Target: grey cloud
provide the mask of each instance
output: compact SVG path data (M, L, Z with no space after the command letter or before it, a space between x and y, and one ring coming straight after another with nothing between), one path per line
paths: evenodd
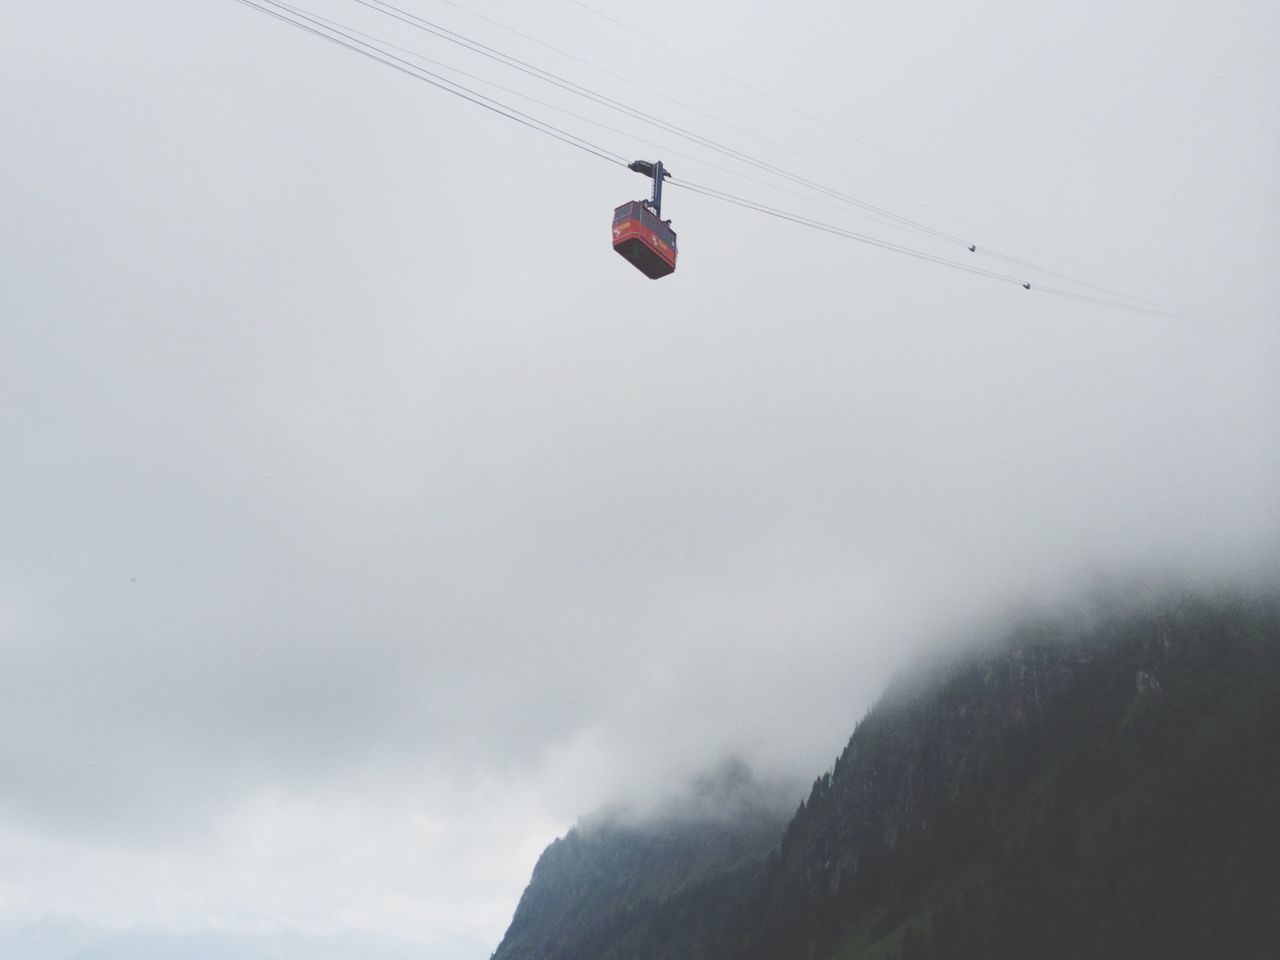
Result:
M659 285L636 282L605 244L607 211L644 184L267 23L229 2L15 10L0 59L4 125L16 147L0 154L0 314L6 347L0 360L0 849L20 849L29 888L56 892L56 866L91 860L120 884L68 884L66 909L85 913L151 911L162 863L218 892L171 909L186 920L245 908L229 891L247 874L263 913L306 912L294 890L200 845L223 830L290 820L260 813L274 790L295 813L314 803L345 823L378 822L379 857L400 829L426 852L385 872L314 827L315 875L352 856L367 916L419 934L404 903L428 896L487 932L502 922L490 900L518 893L538 848L583 812L624 799L648 805L727 754L787 783L820 772L907 651L982 623L1011 603L1070 595L1083 575L1274 579L1280 548L1280 342L1273 169L1276 74L1252 27L1217 12L1206 64L1184 77L1183 40L1202 35L1200 12L1152 15L1172 32L1167 45L1149 44L1132 11L1089 8L1112 29L1058 33L1048 12L1018 18L991 48L999 4L864 27L855 8L838 11L803 59L777 39L803 28L764 4L742 8L737 33L689 28L672 41L788 94L955 179L1098 243L1085 247L714 83L687 65L668 67L681 95L984 228L1034 241L1026 257L1170 302L1194 320L1154 318L1021 291L765 220L673 188L667 203L681 233L681 270ZM644 66L655 53L559 10L528 29ZM327 916L345 896L335 869L309 909ZM779 51L777 63L735 62L753 44ZM33 915L54 905L4 899L0 913ZM693 6L689 24L721 23L719 8ZM444 879L475 863L464 897ZM1184 110L1206 122L1206 136L1187 138ZM681 177L717 174L672 158Z

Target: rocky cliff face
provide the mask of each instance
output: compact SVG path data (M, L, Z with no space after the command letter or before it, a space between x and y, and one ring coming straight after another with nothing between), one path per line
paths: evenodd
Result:
M1099 617L1087 628L1049 623L1027 626L985 650L900 677L859 726L831 770L819 777L775 845L764 830L750 844L677 831L643 841L608 830L594 839L572 836L547 850L499 955L537 960L773 960L777 958L942 957L1211 956L1230 946L1238 956L1263 956L1280 943L1280 822L1280 604L1273 599L1183 599L1146 610Z
M804 865L806 877L817 873L831 886L859 870L862 858L868 851L893 850L904 832L926 832L936 812L974 789L994 760L991 748L1053 706L1097 652L1074 644L1032 646L1015 642L1011 647L948 668L942 677L907 675L892 687L859 727L829 773L817 779L806 802L788 826L784 841L784 862Z

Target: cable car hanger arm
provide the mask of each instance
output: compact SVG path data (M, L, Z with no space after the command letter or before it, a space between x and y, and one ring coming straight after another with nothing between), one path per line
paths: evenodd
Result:
M671 174L665 168L661 161L652 162L637 160L627 165L629 169L652 179L654 183L654 190L650 205L657 216L661 219L661 196L663 180L670 178Z

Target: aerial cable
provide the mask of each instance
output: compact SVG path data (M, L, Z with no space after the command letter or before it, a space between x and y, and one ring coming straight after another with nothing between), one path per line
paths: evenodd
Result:
M313 16L280 0L236 0L241 4L373 60L561 142L589 153L612 164L630 166L622 155L516 109L509 105L426 70L356 37L332 21ZM1015 276L999 273L853 231L699 184L672 179L671 183L696 193L822 232L1001 282L1015 282L1029 290L1032 284ZM1056 295L1145 314L1178 317L1168 311L1137 308L1131 305L1058 288L1037 285L1036 289Z
M443 4L667 102L803 160L949 219L1011 242L1033 247L1025 241L902 193L890 189L867 178L858 176L816 157L811 156L654 89L494 18L470 9L455 0L435 0ZM1017 210L956 184L884 149L833 126L680 51L604 13L578 2L578 6L633 33L662 48L757 95L854 141L980 199L1022 216ZM1044 269L1030 262L999 255L984 245L977 249L984 255L991 256L1075 283L1146 303L1150 302ZM794 196L794 191L780 190ZM1043 225L1057 231L1050 223ZM753 177L743 177L758 183Z
M720 190L672 177L670 184L702 195L820 231L883 249L952 268L990 279L1027 286L1026 282L1016 276L996 272L863 234L767 205Z
M662 93L635 80L547 42L494 18L470 9L455 0L436 0L439 2L527 41L667 102L717 123L805 161L815 164L849 179L866 184L885 193L986 233L1016 243L1023 243L1019 239L990 229L977 222L954 214L904 194L886 188L866 178L857 176L841 168L777 142L754 131L734 124L685 102ZM975 246L975 252L1078 285L1159 308L1161 305L1039 266L1032 262L999 253L986 246ZM773 101L788 109L796 109L770 95L688 56L637 30L633 30L639 36L739 85L757 95ZM785 189L668 148L664 148L666 153L688 157L709 167L802 199L808 199L794 191ZM615 128L589 120L581 116L532 98L526 98L542 105L547 106L615 133L620 132ZM591 8L582 2L577 5L628 30L632 28L618 20ZM910 166L915 165L853 136L857 142L862 143ZM809 200L827 208L840 209L824 201ZM824 125L823 121L797 110L800 115ZM953 242L961 242L959 238L948 236L944 238ZM495 84L500 89L521 96L525 96Z
M397 51L422 62L431 64L580 121L662 150L666 153L691 160L708 168L760 185L772 190L849 215L864 217L884 226L896 226L893 222L870 213L859 213L787 188L710 161L696 155L679 151L653 141L637 137L633 133L551 103L424 55L418 51L392 43L384 39L315 13L310 13L280 0L265 0L298 16L322 25L327 29L348 38L360 38L365 44L383 53L389 50ZM612 154L621 163L624 159L620 154Z
M765 187L770 190L785 194L812 204L836 211L847 216L853 216L867 219L884 226L893 227L903 226L874 212L850 210L847 204L838 205L831 201L818 198L707 160L697 156L663 146L664 151L672 155L687 158L710 169Z
M668 184L724 202L836 236L1001 282L1016 283L1024 288L1135 313L1187 320L1186 316L1162 309L1145 308L1118 300L1103 298L1055 287L1032 283L1016 276L996 272L845 229L712 188L672 178Z
M667 153L688 159L707 167L757 184L808 202L847 214L851 213L845 207L821 200L687 153L636 136L631 132L610 125L551 103L424 55L419 52L314 13L310 14L281 0L266 0L296 15L324 25L327 29L346 36L359 38L382 52L394 50L418 60L485 84L496 89L612 133L661 149ZM882 225L893 226L891 221L876 219L873 214L852 212L853 216L862 216ZM614 153L614 158L621 162L626 158Z
M639 139L632 133L556 105L426 56L420 52L390 42L384 39L315 13L311 13L279 0L262 0L272 5L286 10L298 17L323 26L334 33L349 39L360 38L365 44L394 59L386 50L393 50L403 53L417 60L437 66L481 83L610 132L635 140ZM652 141L640 140L650 146L659 147L669 153L689 159L708 167L831 209L846 212L845 208L828 203L708 161L703 158L664 147ZM623 164L626 160L621 154L612 154L612 158ZM373 57L381 62L393 65L383 58ZM884 221L875 221L890 226ZM503 109L511 109L504 104Z
M861 200L752 156L680 126L666 121L615 99L595 92L579 84L434 23L384 0L352 0L359 4L524 73L692 142L856 207L868 210L918 232L957 244L968 245L962 238Z
M735 77L697 59L690 55L618 19L577 0L571 0L578 6L592 14L610 22L673 54L754 94L778 105L806 119L828 128L866 146L879 150L880 149L838 129L817 117L811 115ZM901 159L885 152L895 160Z
M1189 315L1177 313L1171 310L1155 307L1145 307L1119 301L1055 287L1036 284L1035 290L1054 295L1134 313L1177 320L1187 320L1192 319Z
M600 11L579 0L571 0L574 4L594 15L608 21L677 56L748 91L832 132L836 133L866 148L889 158L931 178L978 199L1052 231L1073 242L1110 256L1111 254L1088 241L1073 235L1052 224L1025 213L1001 201L985 195L930 170L780 99L702 61L618 19Z
M885 187L867 178L859 176L816 157L803 153L752 130L730 122L710 112L656 90L633 79L511 26L497 19L472 10L454 0L435 0L496 27L664 101L803 160L907 202L960 223L982 230L990 235L1019 243L1017 239L989 229L981 224Z
M626 165L627 161L625 157L530 115L417 66L407 61L366 44L333 28L325 28L322 22L277 0L235 0L237 2L343 47L513 121L614 164ZM293 19L270 7L289 11L301 19Z
M235 0L242 4L406 74L507 118L613 163L626 164L621 156L476 92L426 71L406 61L356 40L335 27L327 27L324 22L278 0ZM999 274L823 223L697 184L680 181L679 185L691 191L819 230L918 258L994 279L1017 282L1017 278ZM285 10L300 19L294 19L278 11Z
M978 252L977 246L958 236L866 202L757 158L585 87L549 71L403 9L386 0L353 0L359 4L540 80L672 134L857 208L867 211L903 227ZM1068 275L1054 272L1025 261L1004 257L983 245L981 252L1069 282L1114 293ZM511 28L504 28L522 36L528 36ZM1140 298L1117 293L1134 301ZM486 17L487 21L503 26Z
M709 112L660 92L635 80L547 42L493 18L480 13L452 0L436 0L439 2L499 28L521 38L633 87L643 92L754 138L777 148L793 152L788 148L748 129L737 126ZM795 154L816 163L821 161Z
M280 0L265 0L298 16L323 25L329 30L350 38L359 38L366 45L384 53L393 50L423 62L479 82L495 89L631 140L639 139L630 131L621 129L507 86L495 82L487 78L432 58L412 49L392 43L385 39L315 13L310 13ZM668 152L688 157L706 165L730 173L734 171L670 149ZM622 154L611 153L612 157L619 162L626 162ZM650 146L666 149L655 142L640 140ZM755 181L764 185L771 186L764 181ZM804 198L802 194L792 193L796 196ZM504 104L505 109L514 109Z
M1164 305L1128 294L1066 274L1047 269L1036 264L1013 257L991 250L981 249L982 254L1018 266L1079 286L1087 288L1137 303L1143 304L1158 312L1162 313L1166 311Z

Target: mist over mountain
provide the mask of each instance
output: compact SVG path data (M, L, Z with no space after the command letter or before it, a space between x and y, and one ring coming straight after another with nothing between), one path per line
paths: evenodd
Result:
M677 789L637 803L617 802L582 819L576 829L586 834L613 827L653 833L682 829L731 825L737 827L759 824L771 824L790 814L804 787L803 781L786 777L761 777L742 757L732 756L690 778Z
M566 951L575 956L595 950L639 912L688 888L762 856L776 843L799 794L799 783L758 780L746 762L732 757L647 808L618 806L589 815L542 854L507 934L495 954L495 958L532 958L556 956Z
M1123 604L1114 597L1097 607L1025 620L1004 634L901 673L857 728L832 768L818 776L794 815L774 829L747 814L733 791L706 793L725 802L714 829L681 830L677 819L643 833L605 817L595 829L576 828L544 852L494 960L726 960L987 957L1271 957L1280 945L1280 823L1280 593L1239 591Z
M0 929L0 960L60 960L125 931L171 950L258 949L336 949L326 936L351 928L415 943L419 960L484 960L502 940L542 852L558 836L519 915L521 944L697 960L713 948L741 960L773 943L786 960L862 935L893 950L907 928L927 950L938 908L966 880L929 859L968 798L987 818L950 832L1004 838L1011 886L1036 862L1033 777L1000 758L1068 703L1088 703L1115 723L1072 732L1133 761L1089 774L1063 903L1102 874L1093 852L1113 819L1153 863L1173 854L1137 829L1124 770L1197 769L1176 736L1164 753L1134 746L1163 715L1119 722L1142 669L1181 712L1187 687L1158 663L1106 671L1094 706L1077 663L1058 694L991 653L996 689L974 680L963 720L928 721L923 706L967 656L1015 628L973 629L1010 605L1059 606L1046 633L1088 634L1109 618L1077 610L1082 578L1186 577L1199 588L1265 571L1280 584L1280 56L1280 2L854 4L398 1L300 0L283 5L359 31L386 50L538 119L533 128L236 2L109 2L6 2L0 37L0 194ZM610 212L650 187L610 157L670 164L667 208L682 249L677 273L651 283L610 248ZM819 799L808 796L895 671L932 645L949 646L899 681ZM736 756L764 790L738 793L717 765ZM952 862L994 871L995 853L958 846ZM810 870L845 898L831 908L807 886Z

